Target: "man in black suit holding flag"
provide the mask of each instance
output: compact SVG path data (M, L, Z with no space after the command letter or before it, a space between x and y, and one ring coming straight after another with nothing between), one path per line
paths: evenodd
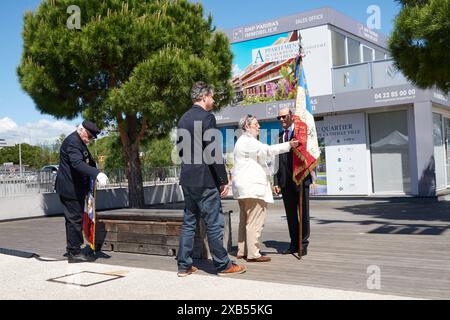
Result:
M89 191L89 181L91 177L97 180L100 186L106 185L108 180L107 176L98 170L95 162L87 147L88 144L95 139L100 131L98 127L91 121L85 120L78 126L77 130L65 138L60 149L60 164L58 169L55 188L60 197L61 202L64 208L65 223L66 227L67 249L68 263L93 261L91 257L84 255L81 251L81 246L83 242L82 227L85 198Z

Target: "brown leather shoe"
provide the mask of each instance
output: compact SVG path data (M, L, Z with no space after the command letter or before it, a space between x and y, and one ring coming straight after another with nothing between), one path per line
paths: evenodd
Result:
M246 272L246 267L243 265L238 265L234 263L232 263L232 264L229 268L224 270L225 271L218 272L218 275L221 276L225 276L233 274L240 274Z
M177 273L178 277L185 277L189 275L198 271L198 268L194 267L196 266L191 266L188 270L184 271L180 271Z
M240 259L247 259L247 256L246 255L242 256L241 257L240 255L235 258Z
M253 259L247 259L247 262L270 262L271 260L271 258L267 256L260 256L260 257Z

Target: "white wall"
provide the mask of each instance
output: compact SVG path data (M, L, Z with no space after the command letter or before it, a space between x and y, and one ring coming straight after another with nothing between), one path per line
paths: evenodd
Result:
M331 69L332 65L331 56L331 44L330 31L327 25L301 30L300 31L302 38L303 49L305 54L304 60L304 66L310 97L324 95L328 95L332 93L332 78Z

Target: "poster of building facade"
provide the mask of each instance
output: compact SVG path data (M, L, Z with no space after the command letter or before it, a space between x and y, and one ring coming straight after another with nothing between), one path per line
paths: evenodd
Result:
M298 53L299 44L298 31L293 31L232 44L233 60L233 75L232 82L235 94L233 105L247 105L295 99L294 70L295 58ZM315 28L300 30L301 42L303 50L305 71L311 96L327 94L331 93L331 77L323 77L324 72L330 74L328 36L327 26L321 26Z

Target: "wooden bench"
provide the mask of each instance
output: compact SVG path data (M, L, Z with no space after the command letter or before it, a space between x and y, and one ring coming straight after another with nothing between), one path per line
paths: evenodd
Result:
M183 220L183 210L153 209L120 209L101 212L97 212L96 239L96 250L107 251L124 252L159 255L176 256L178 250L181 227ZM197 226L196 234L194 242L194 247L193 258L202 259L211 259L207 243L206 230L203 220L201 219ZM230 212L225 212L224 246L229 252L231 249L231 227Z

